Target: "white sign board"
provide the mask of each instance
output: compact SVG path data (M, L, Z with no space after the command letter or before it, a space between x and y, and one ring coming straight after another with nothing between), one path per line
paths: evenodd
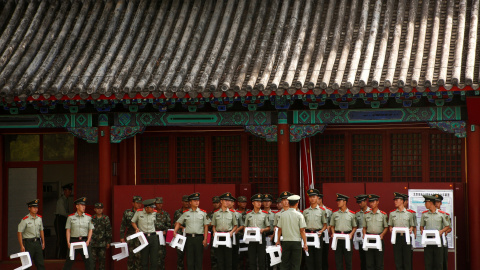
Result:
M417 217L417 227L416 246L421 248L421 239L420 224L422 212L426 211L423 195L441 194L443 197L442 207L439 209L450 214L450 219L452 231L447 236L447 240L449 249L454 249L454 238L453 240L454 232L454 211L453 213L454 205L453 190L447 190L425 189L409 189L408 193L409 197L409 209L416 211Z

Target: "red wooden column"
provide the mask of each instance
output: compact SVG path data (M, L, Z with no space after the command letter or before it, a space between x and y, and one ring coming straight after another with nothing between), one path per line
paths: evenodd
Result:
M111 155L110 129L109 126L99 126L98 134L99 138L98 140L99 144L99 201L104 204L104 214L111 216L112 188L112 181L111 176L112 172Z
M278 154L278 184L279 192L290 190L290 180L289 182L290 174L290 167L289 162L290 158L289 151L290 137L289 124L278 124L277 129Z
M467 190L468 214L469 236L470 269L480 269L480 247L478 243L480 243L480 230L478 230L478 224L480 224L480 211L478 210L480 206L477 195L480 194L480 125L467 125Z

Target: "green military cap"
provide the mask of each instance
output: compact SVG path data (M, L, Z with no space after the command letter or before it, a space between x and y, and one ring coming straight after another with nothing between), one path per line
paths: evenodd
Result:
M443 196L439 194L435 194L431 196L435 196L435 200L438 202L442 202L443 200Z
M34 207L32 206L37 207L38 207L39 199L35 199L35 200L28 202L27 201L27 206L30 207Z
M281 197L277 198L276 202L279 203L281 203L282 199L280 198Z
M290 202L297 202L299 201L301 197L297 195L292 195L290 196L286 199Z
M394 200L397 199L401 199L405 200L405 198L404 194L398 192L394 192Z
M239 196L237 200L239 201L237 202L247 202L247 198L244 196Z
M224 200L235 201L235 199L230 192L227 192L225 193L220 196L220 200Z
M74 202L75 205L80 204L85 205L86 203L86 197L82 197L80 198L79 198L76 200Z
M65 189L67 189L72 190L73 186L73 183L69 183L62 186L63 191Z
M140 196L133 196L133 202L140 203L142 202L142 197Z
M273 196L270 194L264 194L262 200L263 201L273 201Z
M163 204L163 197L156 197L155 199L155 203L158 204Z
M349 197L345 195L338 193L336 193L337 199L336 198L337 202L339 200L343 200L348 201Z
M310 196L319 196L321 195L318 189L310 189L308 190L307 191L307 195Z
M261 194L256 194L252 196L251 199L252 203L254 201L262 201L263 195Z
M220 197L219 196L216 196L212 197L212 203L220 203Z
M357 203L359 203L363 201L367 200L367 195L363 194L359 195L358 195L353 198L355 198Z
M200 198L200 193L196 192L197 193L194 193L188 196L188 199L189 201L194 200L199 200Z
M155 207L155 203L156 199L148 199L144 201L143 202L144 207Z
M183 195L182 197L182 201L187 202L189 201L189 195Z
M287 199L288 197L292 195L293 194L287 191L283 191L285 192L280 193L279 198L283 199Z
M436 200L438 198L432 195L423 195L424 199L425 199L424 202L433 202L433 204Z
M369 201L378 201L380 197L380 196L373 194L369 194L368 197Z
M100 209L104 208L104 207L103 203L95 203L94 208Z

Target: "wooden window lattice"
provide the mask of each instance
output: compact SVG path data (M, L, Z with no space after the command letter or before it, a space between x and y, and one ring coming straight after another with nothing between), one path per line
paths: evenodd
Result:
M258 193L278 194L278 154L277 143L268 142L262 138L258 138L250 135L248 140L249 158L249 181L252 185L252 188L254 192Z
M143 136L145 137L141 137L141 157L140 155L141 163L140 171L141 177L141 184L165 184L169 183L169 137Z
M241 183L242 174L241 161L241 136L214 136L212 139L212 179L213 183L232 183L237 184Z
M177 183L182 184L205 183L206 177L205 144L205 137L201 136L196 136L194 137L177 137Z
M430 182L462 182L462 140L451 134L440 133L442 134L430 134Z
M312 138L312 158L315 182L316 187L320 187L321 183L330 182L345 182L345 134L321 134L323 135L316 136Z
M383 143L382 134L354 134L352 137L352 158L353 164L352 173L354 182L383 182Z
M401 133L391 134L391 181L396 182L422 182L422 135L419 133L409 133L407 134Z

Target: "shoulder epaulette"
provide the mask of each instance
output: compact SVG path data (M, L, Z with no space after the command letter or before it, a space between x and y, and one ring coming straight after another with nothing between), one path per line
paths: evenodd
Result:
M268 214L268 212L263 210L262 211L263 213Z
M445 212L445 214L450 215L449 213Z
M158 212L155 208L154 211L155 212L157 213Z
M361 212L361 210L357 210L359 211L354 212L355 214ZM349 211L352 212L354 211Z
M430 210L425 210L427 211L423 211L422 214L425 213L426 213Z
M234 213L237 211L230 209L228 210Z
M183 213L190 211L188 210L190 209L183 211Z
M327 209L331 211L334 211L330 208L328 207L324 207Z
M236 212L241 213L243 213L243 211L237 210L236 211Z
M334 214L336 212L339 211L339 208L338 210L333 211Z
M396 211L398 209L393 209L395 210L391 210L390 213Z
M372 211L366 211L364 214L370 213Z
M42 216L37 214L38 217L42 218Z
M437 211L441 213L443 214L446 214L446 212L439 210Z
M271 211L276 214L277 213L280 211L276 210L277 211L274 210Z
M253 211L254 210L250 210L245 213L247 214Z
M206 213L207 213L207 211L202 209L199 210Z
M86 215L90 217L93 217L89 214L87 213L83 213Z
M304 210L300 210L300 211L302 214Z
M321 207L319 208L325 211L325 208Z
M76 214L74 213L73 213L68 216L74 216Z
M27 215L22 219L24 220L28 219L29 216Z
M408 209L406 210L411 213L416 213L414 210Z
M350 213L355 214L355 212L351 210L349 210Z
M214 213L220 210L221 209L218 209L214 211L212 212Z
M381 213L385 215L387 215L386 212L380 210L380 214Z
M141 209L137 209L137 211L143 211L143 208L139 208Z

